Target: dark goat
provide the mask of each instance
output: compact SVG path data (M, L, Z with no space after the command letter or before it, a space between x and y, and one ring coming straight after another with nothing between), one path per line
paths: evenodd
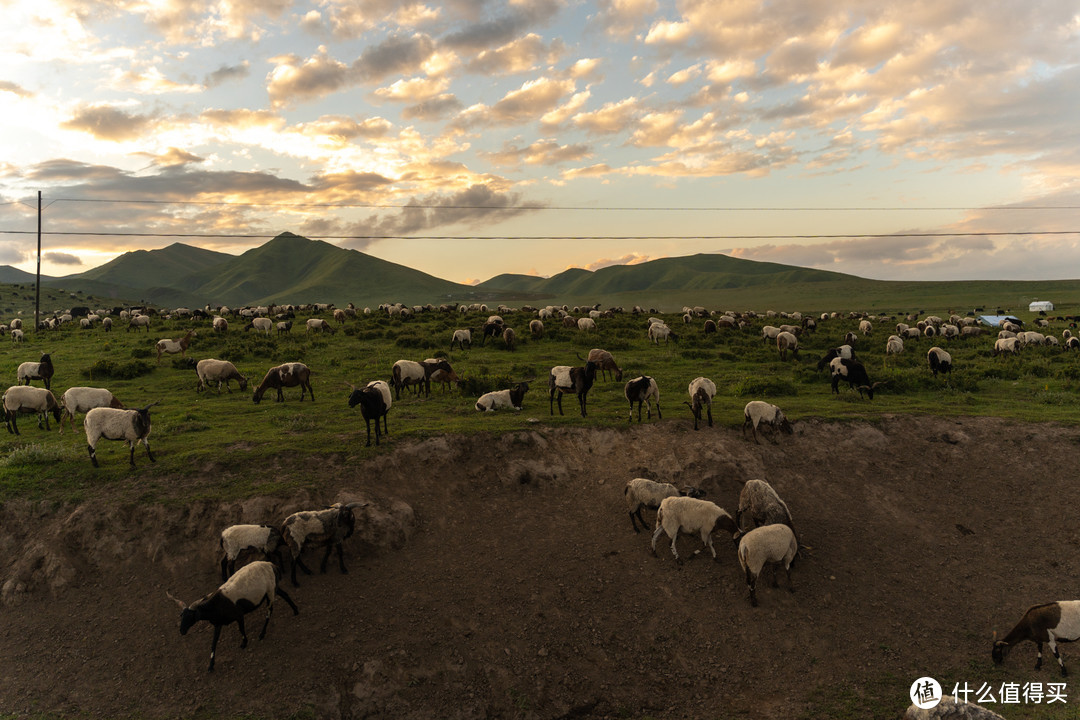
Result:
M348 398L348 404L351 409L359 404L361 408L361 414L365 421L367 429L367 446L371 446L371 421L375 420L375 444L379 446L381 435L379 419L382 418L383 430L388 435L387 414L391 404L391 399L388 385L382 381L374 381L362 388L358 388L350 384L351 392Z
M259 635L260 640L264 638L272 613L274 597L281 596L293 610L294 615L298 614L298 608L289 596L276 585L281 573L272 563L260 561L244 566L215 591L192 604L188 605L167 593L181 608L180 634L185 635L192 626L201 621L208 621L214 628L208 672L213 672L217 645L222 627L237 622L241 637L241 648L246 648L248 640L244 623L244 615L256 609L265 602L267 607L266 618Z
M356 508L365 507L367 503L354 502L346 504L336 503L328 508L320 511L301 511L288 516L283 524L281 534L290 551L292 560L291 579L294 586L299 586L296 576L297 566L310 576L311 570L302 562L301 555L304 548L326 546L326 552L321 562L320 571L325 573L328 560L332 550L336 548L339 560L339 566L342 573L348 573L343 560L342 542L352 535L355 529L355 517L352 511Z
M253 396L253 402L259 403L267 389L276 389L277 393L276 401L280 402L284 401L283 388L301 386L301 392L300 400L302 403L306 391L314 403L314 396L310 381L311 369L303 363L295 362L272 367L266 374L260 384L255 390Z
M650 401L655 402L657 409L658 419L662 419L659 401L659 392L658 387L654 379L648 376L641 376L627 382L624 388L624 394L629 402L629 419L632 423L633 415L633 406L636 401L638 405L638 419L641 423L641 409L644 402L647 412L647 417L651 420L651 406Z
M504 324L501 322L493 322L485 322L481 331L481 345L484 345L488 337L496 338L497 337L501 337L504 329Z
M549 411L553 416L553 408L556 391L558 395L558 404L561 416L563 413L561 402L563 393L572 393L576 395L578 400L582 417L586 416L586 404L587 393L595 382L597 366L594 362L586 361L584 367L558 366L552 369L549 379Z

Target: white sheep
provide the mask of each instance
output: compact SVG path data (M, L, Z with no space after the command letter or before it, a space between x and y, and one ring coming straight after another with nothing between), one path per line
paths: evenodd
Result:
M760 479L751 479L746 482L740 492L738 508L735 515L736 524L741 529L743 525L743 517L748 516L755 527L773 524L781 524L786 525L794 531L793 521L788 507L768 482Z
M742 428L744 437L747 426L751 427L755 442L760 444L757 435L758 426L767 425L773 430L773 443L777 442L775 435L778 430L788 434L793 434L792 426L779 407L763 401L749 401L744 408L744 423Z
M666 344L670 340L677 340L678 338L665 323L659 322L650 324L648 331L648 338L657 345L662 338Z
M17 427L17 414L34 414L38 416L38 425L40 429L43 418L45 425L44 430L50 430L47 413L52 413L58 424L61 419L61 408L50 390L24 385L17 385L8 388L0 401L3 405L5 420L9 433L20 434Z
M450 348L452 351L456 343L462 351L471 347L471 336L472 332L470 328L464 329L456 329L453 334Z
M511 409L521 411L523 398L529 386L527 382L520 382L514 388L484 393L475 404L476 411L493 411L501 409Z
M888 355L901 354L904 349L904 344L902 339L897 335L891 335L888 339L886 345L886 354Z
M793 359L798 359L798 339L792 332L782 331L776 337L777 348L781 361L786 361L788 351L790 351Z
M136 445L141 442L145 447L150 462L155 462L148 440L151 427L149 409L158 403L156 401L141 409L121 409L101 407L91 409L84 418L84 426L87 437L89 455L93 466L99 467L96 455L96 445L99 439L122 440L130 447L129 462L131 467L135 469L134 454Z
M864 336L868 336L872 335L873 328L872 323L868 320L860 320L859 326L859 330Z
M81 387L72 387L65 391L62 396L60 402L63 407L63 414L60 425L60 431L62 435L62 422L64 418L68 419L71 429L74 430L74 413L85 413L94 408L101 407L107 407L123 409L123 404L108 390L103 388Z
M220 545L222 556L220 563L222 580L226 580L235 573L236 562L243 555L260 554L281 567L283 563L284 542L279 529L268 525L242 524L228 527L220 532Z
M224 318L219 316L215 316L212 321L212 326L214 331L220 333L224 333L228 331L228 321Z
M246 331L252 329L265 334L269 335L274 325L272 319L265 317L254 317L251 321L244 329Z
M999 355L1004 353L1017 354L1019 349L1019 342L1017 337L1010 337L1008 338L998 338L995 342L993 352L994 355Z
M662 532L671 538L671 550L676 559L680 560L676 547L678 533L696 534L710 551L714 560L717 556L713 544L713 534L721 530L735 534L738 530L733 518L724 509L709 501L688 497L669 497L662 500L657 513L656 528L653 534L651 546L654 557L656 553L656 542Z
M584 332L594 331L597 329L597 325L594 319L590 317L584 317L577 320L577 329Z
M216 382L218 395L223 383L230 394L229 380L236 380L239 384L239 390L245 391L249 380L239 373L235 366L230 361L211 359L201 359L197 364L196 371L198 379L197 392L205 391L211 382Z
M653 481L645 478L634 478L627 482L624 492L632 525L635 532L640 532L637 523L641 522L641 528L647 527L640 510L645 507L657 509L665 498L683 496L697 498L703 497L704 493L696 488L689 487L682 491L673 484Z
M716 394L716 387L714 382L704 377L697 377L689 384L688 389L691 401L687 403L691 410L694 417L694 429L697 430L702 408L706 408L709 427L713 427L713 420L711 412L712 401Z
M752 607L758 605L756 594L756 582L766 564L783 564L786 572L790 592L794 592L791 577L791 567L798 551L798 545L791 529L785 525L773 524L759 527L744 534L737 535L739 561L745 573ZM773 583L774 588L778 585L774 568Z

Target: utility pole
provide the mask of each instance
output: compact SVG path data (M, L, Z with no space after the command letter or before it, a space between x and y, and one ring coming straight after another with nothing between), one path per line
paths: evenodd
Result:
M35 288L36 289L34 323L34 329L35 333L39 331L40 297L41 277L41 246L42 224L42 192L38 190L37 243L37 267Z

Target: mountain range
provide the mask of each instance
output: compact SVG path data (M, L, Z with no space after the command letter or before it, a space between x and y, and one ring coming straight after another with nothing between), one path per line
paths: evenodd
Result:
M1059 303L1080 296L1080 281L1011 282L897 282L870 280L840 273L710 254L663 258L638 264L610 266L594 271L572 268L548 278L504 273L474 286L451 282L405 266L287 232L237 256L175 243L163 249L130 251L101 266L79 274L42 278L42 286L125 302L150 303L165 307L324 302L362 306L388 302L415 304L458 302L495 302L641 305L669 309L698 304L725 307L761 307L761 303L814 310L837 306L868 308L876 306L920 307L930 298L948 306L1018 304L1030 297L1052 298ZM0 265L0 284L32 284L35 275Z

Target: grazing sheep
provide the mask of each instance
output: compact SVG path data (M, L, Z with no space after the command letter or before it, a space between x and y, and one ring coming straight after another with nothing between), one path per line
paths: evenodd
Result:
M276 329L278 336L283 335L290 334L293 324L291 320L286 321L280 321L276 323Z
M885 350L887 355L901 354L903 352L904 348L903 340L897 335L891 335L887 341Z
M574 393L577 397L582 417L586 417L587 394L595 380L597 365L586 360L584 367L558 366L552 368L549 377L549 413L553 415L554 400L557 392L560 415L564 415L561 402L564 393Z
M150 327L150 316L146 315L133 315L129 317L129 321L127 329L129 332L133 330L137 331L141 328L145 328L148 334Z
M269 335L273 326L273 322L270 318L264 317L255 317L244 328L245 332L253 329L264 334Z
M54 373L54 369L50 355L46 353L42 355L39 362L24 362L19 365L17 371L17 382L21 384L29 385L31 380L42 380L46 390L51 390L51 379Z
M158 403L156 401L141 409L119 409L108 407L100 407L89 410L84 419L84 426L87 438L89 454L93 467L99 467L96 455L96 445L100 438L111 440L123 440L129 447L129 461L131 468L135 469L134 454L136 445L141 442L145 446L149 461L155 462L148 440L151 427L149 409Z
M758 603L756 592L756 582L766 564L783 564L787 577L790 592L794 592L791 576L791 568L798 551L798 545L791 529L785 525L771 524L759 527L744 534L737 533L739 559L746 576L751 605L756 607ZM778 584L774 568L773 583L775 588Z
M755 443L760 444L757 435L757 428L762 425L769 426L772 430L774 445L777 441L775 434L779 431L789 434L793 434L792 426L779 407L763 401L749 401L744 408L744 423L742 429L744 437L747 426L751 427Z
M995 356L1005 353L1013 354L1014 355L1018 353L1020 347L1018 338L1014 337L1009 338L998 338L995 342L993 352Z
M697 430L702 408L706 408L709 427L713 427L713 420L711 412L712 402L716 392L715 383L708 378L698 377L689 384L688 389L691 401L687 403L691 410L694 417L694 429Z
M635 533L640 532L637 524L640 520L642 530L648 527L641 514L642 508L646 507L654 509L658 509L661 503L665 498L683 496L701 499L705 493L691 486L681 490L672 484L656 482L645 478L634 478L627 482L624 492L628 507L628 511Z
M885 385L888 381L871 383L864 365L857 360L853 360L837 357L830 362L832 392L839 394L838 386L841 381L848 382L850 388L857 389L861 397L865 390L869 399L873 399L874 392L881 386Z
M828 366L837 357L852 360L857 360L853 347L850 345L841 345L841 346L829 349L826 353L819 361L816 369L821 370Z
M217 382L217 393L219 394L223 382L228 393L232 393L229 384L229 380L236 380L241 391L246 390L248 379L239 373L232 362L214 359L202 359L197 363L196 370L198 381L196 391L201 392L206 390L211 382Z
M260 640L264 638L272 613L274 597L279 596L289 604L295 616L299 611L294 602L277 584L281 573L272 563L261 561L244 566L216 590L208 595L189 605L168 594L181 608L180 634L185 635L192 626L201 621L208 621L214 628L208 672L213 672L217 645L222 627L236 622L241 635L241 649L246 648L248 640L244 624L244 615L256 609L265 602L267 606L266 618L259 636Z
M319 318L311 318L306 321L306 328L305 332L309 333L314 332L334 333L335 331L327 320Z
M703 325L703 334L712 334L717 332L717 326L716 322L710 319L705 321Z
M766 344L770 341L775 341L781 330L777 327L769 325L764 325L761 332L763 344Z
M868 336L872 335L873 328L872 323L868 320L863 319L859 324L859 330L864 336Z
M325 509L317 511L302 511L289 515L284 522L281 534L291 554L292 561L291 578L294 587L300 587L296 577L297 566L310 576L312 571L302 562L301 553L305 547L326 547L326 552L321 562L320 571L324 573L331 552L336 548L341 572L347 573L343 558L342 542L353 534L355 527L354 509L365 507L367 503L354 502L349 504L337 503Z
M392 405L391 393L388 385L385 381L378 380L369 382L363 389L350 384L351 393L348 399L348 404L351 409L359 403L367 430L367 446L371 446L371 420L375 421L375 429L376 447L380 444L381 434L379 420L382 419L383 431L388 435L387 416L388 412Z
M218 333L227 333L228 329L228 320L222 317L218 316L213 318L212 325L213 330Z
M74 413L85 413L94 408L105 407L124 409L124 405L107 389L87 387L72 387L65 391L62 396L60 402L63 408L63 415L60 422L60 431L62 435L62 418L67 418L71 428L74 432Z
M439 369L446 373L449 382L458 382L460 379L446 360L439 359L433 362L429 360L422 362L399 360L393 365L391 381L395 392L395 400L399 400L401 389L408 386L416 386L418 393L420 387L424 386L425 396L430 396L430 384L432 376Z
M520 382L513 388L485 393L475 403L476 411L492 411L503 409L521 410L523 398L529 387L528 382Z
M502 334L502 337L507 350L512 351L516 348L517 340L516 333L512 327L505 327Z
M458 329L454 331L452 338L450 349L452 351L456 343L462 351L471 348L471 339L472 331L470 327L469 329Z
M786 504L767 481L757 479L751 479L746 482L740 492L738 508L735 515L736 525L742 530L744 514L749 516L755 528L766 525L775 524L787 525L794 533L794 527L790 512Z
M1075 336L1071 336L1065 341L1064 345L1064 349L1080 349L1080 337Z
M222 581L226 580L235 573L238 559L255 554L263 556L279 567L283 564L282 554L285 548L279 529L268 525L241 524L225 528L220 535L220 546L222 553L220 564Z
M1037 660L1034 669L1040 669L1042 664L1042 645L1046 641L1059 663L1062 677L1067 676L1067 671L1057 647L1057 642L1071 642L1080 639L1080 600L1054 602L1033 606L1027 610L1015 627L1002 639L994 642L992 653L993 662L1000 665L1012 647L1021 642L1030 641L1037 645Z
M501 336L504 326L501 318L494 319L490 318L482 327L481 332L481 345L485 345L487 337L495 338ZM491 317L496 318L496 316Z
M779 355L781 361L786 361L788 351L790 351L793 359L798 359L798 338L792 333L784 331L777 335L776 342Z
M854 332L848 331L850 332L845 333L844 340L844 344L850 345L853 349L857 343L858 337Z
M189 346L192 338L196 334L194 330L189 330L184 337L177 340L167 339L161 339L156 343L157 355L157 362L159 365L163 353L172 354L180 353L182 357L186 357L186 350Z
M622 370L618 366L611 353L603 349L595 348L589 351L586 359L596 364L605 379L607 379L607 374L609 371L614 373L614 380L621 381L623 374Z
M584 317L577 320L577 329L584 332L596 331L597 327L595 320L589 317Z
M668 326L661 322L650 324L648 331L648 338L657 345L662 338L665 342L678 340L678 336L672 332Z
M656 527L652 537L651 549L656 556L656 542L662 532L671 538L671 550L676 559L680 561L675 544L679 533L696 534L710 551L715 561L716 554L713 544L713 534L721 530L734 534L738 529L733 518L726 511L710 501L688 497L669 497L662 500L657 512Z
M3 406L6 426L10 434L20 434L17 425L17 414L34 414L38 416L38 426L41 428L43 418L46 432L51 430L48 419L48 413L52 413L58 424L61 420L61 410L59 405L50 390L22 385L17 385L8 388L0 400Z
M929 366L935 378L938 373L946 374L951 372L952 366L952 360L951 355L939 347L935 346L930 349L927 354Z
M624 396L629 400L629 421L632 422L633 416L633 408L635 401L638 405L638 418L641 423L641 411L643 402L646 407L647 417L651 419L651 402L655 402L659 419L663 419L659 403L659 392L657 384L653 378L648 376L641 376L627 382L624 388Z
M300 402L303 402L305 391L309 394L312 402L314 402L314 396L310 381L311 371L309 367L302 363L301 362L286 363L270 368L253 394L253 402L258 405L267 389L276 389L277 393L276 402L284 401L283 388L301 386L301 391Z
M17 343L24 342L24 331L20 329L12 329L10 335L11 333L12 342Z
M538 319L535 319L530 321L529 325L530 333L534 339L538 339L542 337L544 332L544 326L542 321Z

